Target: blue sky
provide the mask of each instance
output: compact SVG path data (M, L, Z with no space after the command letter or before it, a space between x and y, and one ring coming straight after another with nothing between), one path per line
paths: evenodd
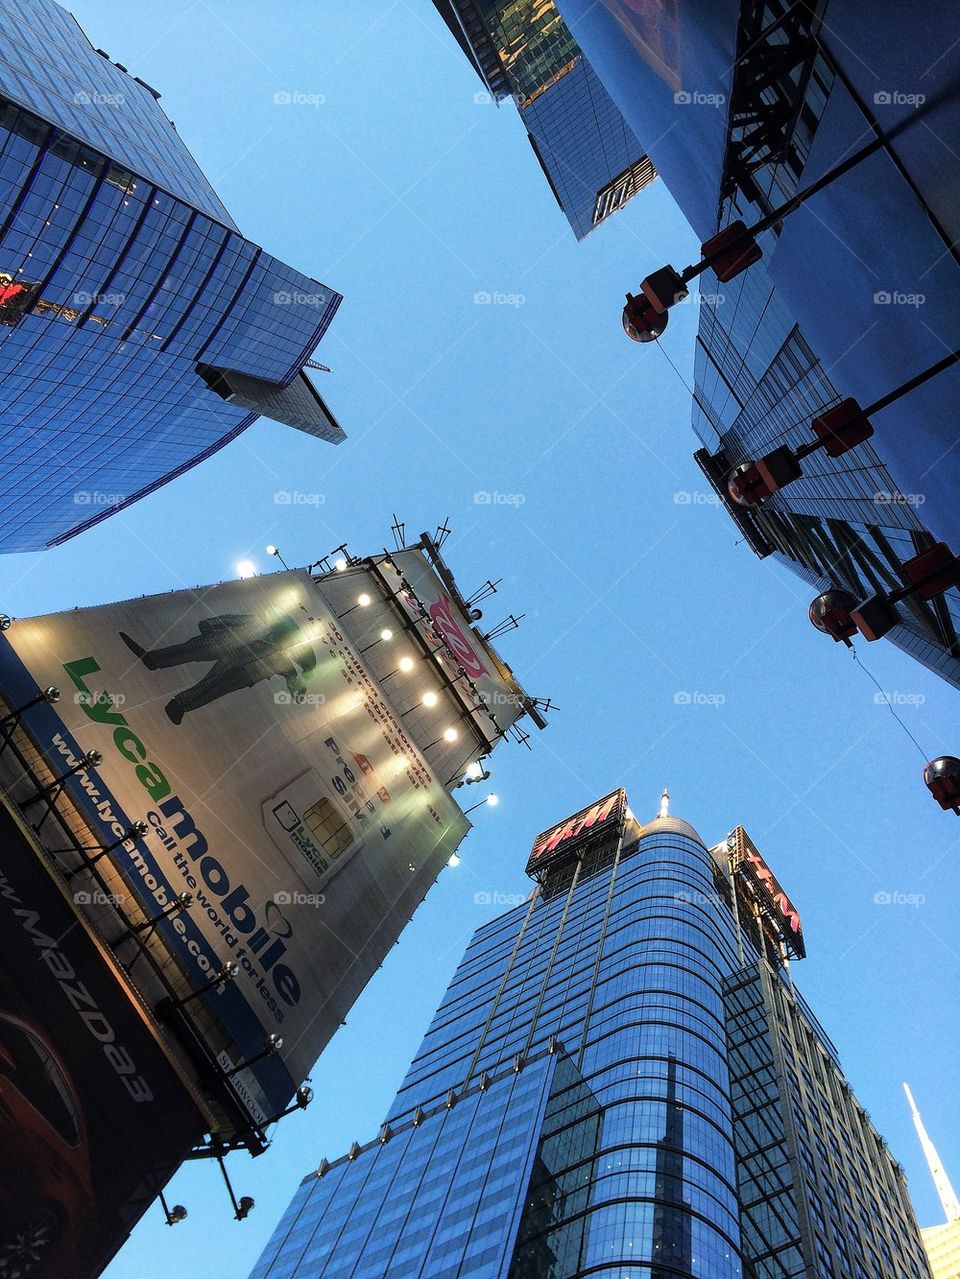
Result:
M652 817L662 785L709 844L743 823L802 912L809 954L794 976L840 1050L850 1081L907 1171L922 1224L940 1219L899 1084L908 1078L947 1166L960 1179L955 1012L960 961L955 920L960 821L938 809L921 784L922 759L849 654L807 624L808 587L783 568L756 560L709 498L694 463L688 404L696 305L677 309L664 342L681 373L672 371L662 351L632 347L618 327L624 292L664 259L683 266L697 246L661 182L578 246L541 175L514 112L473 100L479 85L428 0L291 0L268 9L249 0L169 0L161 7L102 0L75 0L71 7L92 40L151 84L242 230L274 254L341 291L346 300L317 356L335 369L321 387L350 437L339 449L263 422L214 459L136 507L53 552L0 559L4 610L22 616L228 578L243 557L271 567L262 547L276 541L290 565L311 562L345 540L358 555L383 548L395 510L413 537L449 516L454 531L444 550L464 587L502 576L501 611L527 614L500 648L532 693L553 697L561 709L531 752L507 744L494 757L499 809L481 811L458 868L446 872L314 1071L312 1109L285 1122L263 1158L231 1160L235 1188L258 1202L246 1223L234 1224L215 1167L190 1166L170 1188L191 1216L171 1231L153 1209L108 1272L110 1279L137 1279L157 1268L215 1279L246 1275L304 1173L374 1134L473 929L498 910L483 895L526 893L524 858L536 833L616 785L625 785L639 818ZM890 646L877 644L861 654L929 755L958 751L957 693ZM476 303L476 293L513 295L514 303ZM289 491L312 495L295 506L275 499ZM914 904L876 902L886 892Z

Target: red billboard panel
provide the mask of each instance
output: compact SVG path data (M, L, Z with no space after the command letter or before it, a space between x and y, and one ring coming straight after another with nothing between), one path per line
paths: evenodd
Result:
M541 834L535 841L526 868L527 874L535 875L578 852L601 830L605 833L622 830L626 812L626 795L624 789L619 789Z

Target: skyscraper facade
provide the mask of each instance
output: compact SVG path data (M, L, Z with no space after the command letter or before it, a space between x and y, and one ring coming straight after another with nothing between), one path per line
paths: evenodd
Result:
M437 8L485 85L486 93L495 101L512 97L555 198L580 240L653 180L656 172L625 119L584 56L552 0L434 0Z
M792 983L787 964L805 953L798 913L741 827L710 849L689 824L670 816L664 799L658 818L640 824L618 790L539 836L527 864L535 886L526 902L477 930L377 1138L321 1165L304 1179L254 1271L252 1279L455 1279L574 1279L579 1276L722 1279L824 1276L828 1279L924 1279L928 1272L902 1174L844 1079L833 1047Z
M811 585L811 597L832 587L849 592L857 602L904 585L906 563L941 542L960 552L960 458L953 405L960 390L960 371L952 357L960 331L957 204L960 60L956 9L938 0L926 11L928 20L905 41L900 11L835 0L821 6L694 0L649 9L621 0L557 0L567 23L703 243L735 224L769 223L756 237L763 259L725 281L710 267L699 278L699 330L695 357L693 424L702 444L695 458L753 552L778 558ZM812 442L811 421L851 397L865 410L875 435L836 458L819 451L803 459L802 476L748 509L732 501L726 484L733 469L784 446L794 450ZM960 686L960 593L955 586L926 599L916 591L898 603L890 639L947 680ZM843 164L844 172L805 196Z
M272 257L242 236L160 106L157 92L90 44L72 17L53 0L0 0L4 39L0 57L0 437L5 458L3 550L35 550L61 542L151 492L223 447L262 414L337 444L344 436L303 369L341 302L340 294Z

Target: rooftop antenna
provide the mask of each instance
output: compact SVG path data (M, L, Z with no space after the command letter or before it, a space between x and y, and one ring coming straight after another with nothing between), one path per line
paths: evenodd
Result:
M533 708L544 714L559 710L553 702L551 698L546 698L532 697L523 700L523 704L526 709Z
M306 360L305 367L315 371L319 371L327 373L333 372L331 368L313 360Z
M503 578L494 581L489 579L464 602L467 608L478 604L495 593Z
M520 622L526 614L522 614L517 617L511 614L487 633L483 634L481 637L484 642L488 642L498 638L511 631L519 627Z
M960 1219L960 1203L938 1154L924 1127L921 1117L908 1084L904 1082L903 1087L911 1108L914 1124L933 1180L944 1211L947 1223L951 1223Z
M670 798L668 789L665 787L661 793L658 818L664 818L669 816L669 800Z
M392 516L393 522L391 526L391 531L393 534L397 550L402 550L404 546L405 524L399 521L395 512Z
M437 527L433 540L438 551L441 549L444 543L451 532L449 525L449 516L446 516L442 524Z

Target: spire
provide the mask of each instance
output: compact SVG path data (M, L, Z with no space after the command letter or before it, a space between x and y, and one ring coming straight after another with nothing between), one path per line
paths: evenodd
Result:
M914 1124L948 1223L960 1220L960 1203L935 1148L926 1131L909 1086L905 1082L903 1085L912 1113Z
M669 816L669 790L665 787L661 793L658 817L662 818Z

